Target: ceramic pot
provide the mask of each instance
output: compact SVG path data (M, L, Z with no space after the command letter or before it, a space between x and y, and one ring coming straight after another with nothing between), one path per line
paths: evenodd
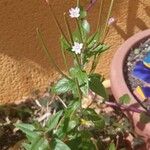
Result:
M111 85L111 89L114 96L117 101L122 95L127 94L130 96L131 100L131 105L135 105L134 106L142 109L131 92L130 91L126 83L124 76L123 69L125 60L128 55L128 54L132 47L133 48L137 46L137 45L149 38L150 38L150 29L143 31L136 34L131 37L120 46L122 47L119 48L114 56L113 60L112 60L110 77ZM138 113L126 111L125 113L129 118L133 124L134 129L135 127L135 132L139 135L143 137L143 138L146 142L146 147L148 147L144 150L150 150L150 123L145 124L140 121L140 114Z

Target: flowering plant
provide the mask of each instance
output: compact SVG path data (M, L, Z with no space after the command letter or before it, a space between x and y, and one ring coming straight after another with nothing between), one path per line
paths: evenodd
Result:
M50 150L48 149L57 150L82 150L94 150L105 149L114 150L122 146L119 142L124 137L125 133L129 131L129 125L126 118L122 119L123 113L116 115L113 113L107 113L102 109L100 114L96 111L90 107L91 104L84 106L83 102L85 98L89 99L91 98L93 102L100 99L100 106L102 107L105 103L108 98L108 94L103 84L104 79L102 75L95 73L96 68L101 54L109 48L108 46L104 44L104 40L107 34L108 30L110 26L113 22L113 18L109 19L111 15L111 11L113 6L114 0L111 0L108 13L102 29L100 25L102 8L103 4L103 0L100 1L99 15L98 18L97 28L96 33L90 34L90 25L86 19L87 15L87 11L82 7L80 5L79 0L77 0L77 6L69 10L69 16L76 21L76 28L74 32L72 32L68 20L67 14L64 12L64 18L66 26L68 32L68 36L66 36L60 25L58 20L55 15L53 9L48 0L46 1L50 11L52 13L57 26L61 34L61 50L64 61L66 67L67 73L63 72L55 62L44 41L42 34L38 28L37 33L38 37L49 60L54 65L56 69L63 77L51 88L51 92L59 96L61 103L64 108L62 109L57 108L55 112L50 116L48 116L46 123L42 124L34 121L32 124L23 124L25 123L16 124L17 127L25 133L27 138L27 142L23 145L26 150ZM69 69L66 58L66 52L73 56L73 66ZM91 59L91 67L87 72L86 68L90 61ZM67 100L60 98L67 94ZM100 95L98 99L96 95Z

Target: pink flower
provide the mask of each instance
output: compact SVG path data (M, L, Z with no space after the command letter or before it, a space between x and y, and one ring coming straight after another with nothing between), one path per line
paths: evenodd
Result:
M83 49L83 43L74 42L74 46L72 48L72 52L73 50L76 54L80 54L81 52L82 47Z
M108 23L109 26L114 24L116 21L114 17L110 17L112 18L109 18Z
M80 15L80 10L77 6L76 8L71 8L69 11L71 19L72 18L78 18Z

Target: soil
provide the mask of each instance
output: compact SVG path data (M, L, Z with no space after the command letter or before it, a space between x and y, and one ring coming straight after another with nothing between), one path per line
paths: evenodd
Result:
M16 129L14 124L20 122L27 123L31 123L35 120L40 121L38 122L44 123L44 120L45 122L47 118L39 120L39 118L42 118L45 113L53 113L53 111L58 111L58 109L61 109L60 103L55 96L54 98L47 93L41 97L36 97L28 99L26 101L19 104L0 105L0 150L7 150L14 145L19 141L23 140L25 137L25 135L20 131L19 131Z
M131 49L127 57L126 58L124 68L124 75L126 83L128 86L131 92L133 93L133 92L137 86L141 86L140 87L144 85L144 83L138 79L133 76L132 74L133 68L134 70L135 65L138 61L142 61L144 57L145 57L148 52L150 52L150 38L145 41L141 43L135 47ZM136 95L135 97L137 98Z

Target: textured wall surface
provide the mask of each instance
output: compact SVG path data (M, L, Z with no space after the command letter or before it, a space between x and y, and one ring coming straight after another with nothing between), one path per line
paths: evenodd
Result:
M47 87L49 83L53 82L58 76L54 68L48 63L47 59L44 54L38 41L36 35L36 28L39 27L42 31L48 46L49 50L50 50L59 66L63 69L64 68L59 48L59 33L51 15L49 15L48 10L46 4L44 0L1 0L0 3L0 103L3 103L17 101L23 98L28 96L35 91L39 89L44 92L45 87ZM139 30L143 30L150 27L150 4L149 0L116 0L114 8L113 15L117 20L117 24L110 29L109 35L106 41L111 47L109 51L102 56L97 68L97 72L102 72L107 77L109 77L109 67L112 57L114 53L120 45L125 40ZM64 24L62 15L64 11L68 11L70 7L75 5L75 1L69 0L52 0L53 8L64 29L63 23ZM99 0L97 3L90 11L89 19L92 24L92 30L94 30L96 26L95 20L98 15L98 10ZM106 0L105 6L107 6L110 0ZM104 11L104 16L106 13L104 9ZM67 63L70 63L69 59ZM82 3L86 3L86 1Z

